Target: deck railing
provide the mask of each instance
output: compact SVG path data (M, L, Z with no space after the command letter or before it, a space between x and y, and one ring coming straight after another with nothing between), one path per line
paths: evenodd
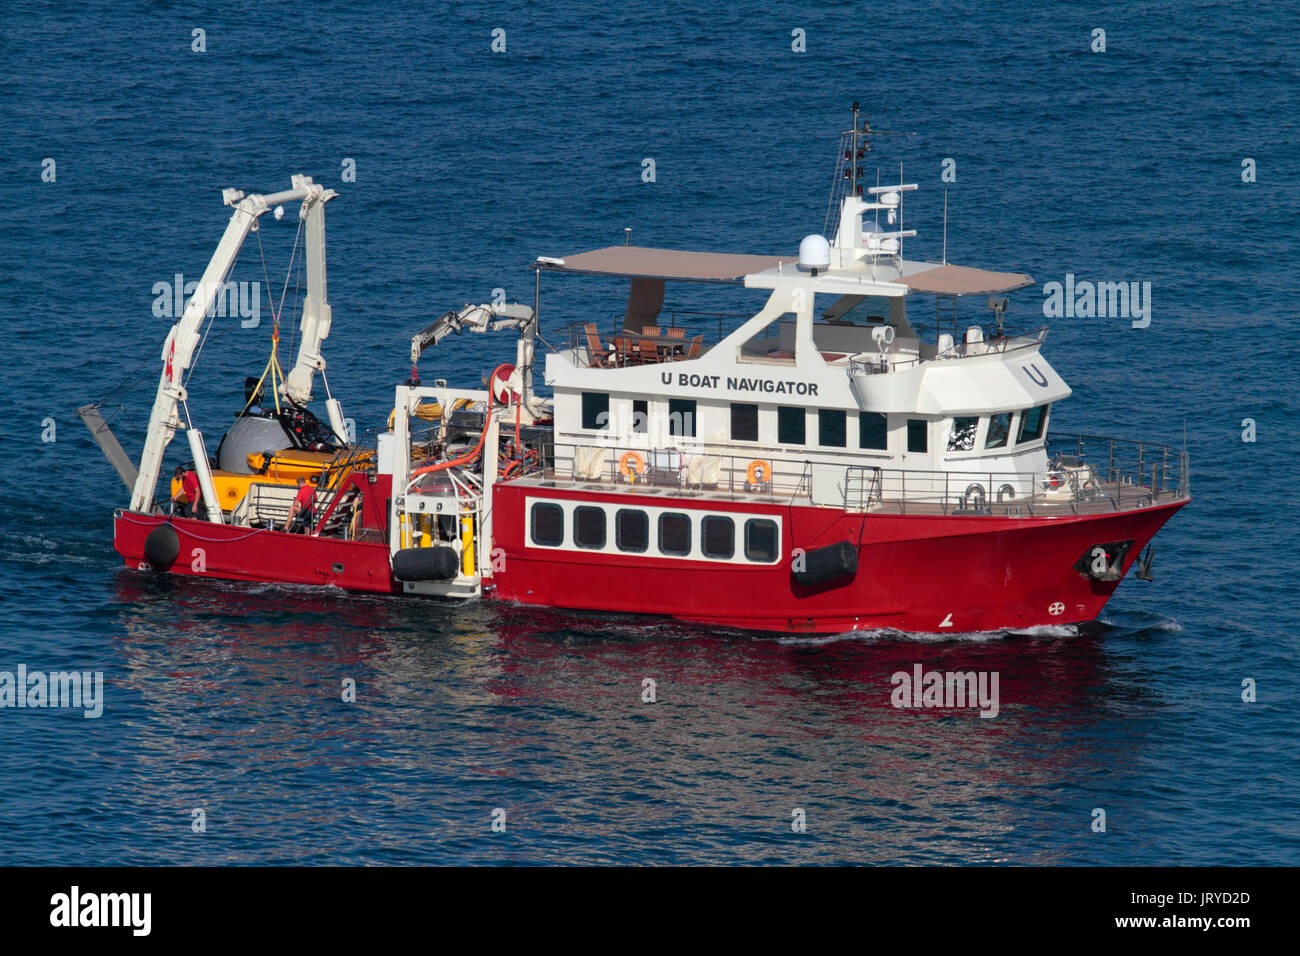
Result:
M961 341L937 354L935 360L942 360L992 354L1000 354L1041 345L1045 339L1048 331L1048 326L1042 326L1025 334L996 336L974 342Z
M701 347L705 350L721 341L733 330L724 326L724 320L751 318L750 313L713 312L665 309L660 313L656 325L661 331L661 339L667 339L667 328L682 328L686 339L675 339L661 344L689 345L696 336L702 336ZM565 343L569 352L588 352L586 326L592 324L597 326L596 336L605 348L617 338L627 338L635 342L645 337L640 330L628 331L623 328L624 312L613 316L594 320L573 322L560 327L557 338Z
M949 470L896 469L847 459L832 461L718 453L707 448L642 448L558 443L548 449L535 475L558 482L605 486L609 490L633 488L677 494L839 507L847 511L891 510L896 512L1010 516L1131 510L1186 498L1189 492L1188 463L1185 451L1160 444L1078 435L1052 435L1047 442L1049 468L1040 471L999 472L956 467Z
M1028 333L987 338L974 342L959 342L927 359L918 354L903 352L860 352L848 358L850 375L861 376L887 373L915 366L924 361L945 361L994 354L1002 354L1041 345L1049 329L1044 326Z

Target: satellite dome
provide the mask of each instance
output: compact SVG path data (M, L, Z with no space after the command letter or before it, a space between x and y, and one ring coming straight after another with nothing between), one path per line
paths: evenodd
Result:
M830 262L830 244L824 237L818 234L812 234L805 237L801 242L799 248L799 268L812 271L823 270L829 268Z

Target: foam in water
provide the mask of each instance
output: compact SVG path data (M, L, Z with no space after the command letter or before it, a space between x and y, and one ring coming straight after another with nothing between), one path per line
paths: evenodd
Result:
M872 642L884 640L926 643L955 642L969 642L982 643L1012 636L1053 637L1074 637L1080 633L1076 625L1043 625L1025 629L1002 629L983 631L928 632L908 632L890 628L867 629L830 634L784 636L777 638L778 643L811 646L821 646L847 640L853 641Z

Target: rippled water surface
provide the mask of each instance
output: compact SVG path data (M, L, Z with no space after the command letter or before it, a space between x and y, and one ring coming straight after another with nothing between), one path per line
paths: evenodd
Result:
M1290 494L1296 397L1297 47L1293 6L1139 2L1109 11L994 3L960 15L938 2L872 14L866 7L706 4L687 12L631 1L582 9L506 3L397 9L326 3L302 9L127 3L108 17L10 2L0 12L0 315L4 443L12 468L0 520L0 670L103 670L104 713L0 709L0 821L3 863L1300 863L1296 761L1296 506ZM119 568L109 519L126 495L72 412L101 399L128 451L139 450L167 321L153 316L154 283L199 276L225 224L219 188L286 189L290 172L307 172L341 193L329 207L330 385L365 429L382 422L407 368L408 336L437 313L501 289L530 302L530 261L623 241L743 252L788 252L822 224L835 142L853 98L870 107L876 125L918 134L881 143L881 168L921 182L906 223L921 230L909 257L939 256L945 157L957 160L949 198L948 256L956 262L1031 272L1041 285L1015 296L1009 322L1039 325L1042 282L1076 277L1152 283L1152 325L1139 331L1122 319L1059 319L1044 351L1076 392L1053 413L1055 429L1188 444L1195 500L1157 538L1156 584L1126 580L1096 627L1017 634L781 638L635 619L478 604L417 603L321 590L155 579ZM216 328L192 382L191 412L215 442L248 374L265 363L269 329ZM1000 674L1000 714L892 708L889 675L915 666ZM468 386L513 352L507 338L452 337L425 357L422 372ZM618 310L622 292L593 280L547 285L543 330ZM296 220L291 214L258 234L278 291ZM264 278L253 239L234 278ZM1092 29L1107 30L1107 52L1089 52ZM1243 679L1258 682L1258 703L1241 702ZM806 31L807 53L790 52L793 29ZM493 809L507 810L507 832L491 832ZM1241 182L1242 159L1255 160L1258 182ZM506 53L490 52L493 29L506 30ZM1094 808L1106 810L1107 833L1091 832ZM656 183L641 182L642 159L655 159ZM356 160L356 182L340 181L343 158ZM794 809L806 811L807 833L791 832ZM205 30L206 53L191 52L192 30ZM207 832L191 831L193 809L205 809ZM1244 418L1256 421L1258 441L1241 441ZM656 681L657 702L642 702L643 679ZM727 308L759 305L735 289Z

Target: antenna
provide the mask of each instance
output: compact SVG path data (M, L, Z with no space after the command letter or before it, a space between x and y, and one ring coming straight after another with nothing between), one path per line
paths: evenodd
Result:
M898 135L908 137L915 136L913 132L901 132L871 129L869 117L863 119L860 128L858 122L860 111L858 100L852 103L853 127L850 132L852 140L852 156L848 172L850 180L851 194L858 195L857 179L863 172L856 162L865 158L865 154L871 151L871 137L882 135Z
M872 255L870 265L872 281L877 281L876 266L876 257ZM874 222L874 227L873 232L877 233L880 231L879 226L879 208L873 210ZM880 185L880 173L877 167L876 176L876 188L878 189Z
M863 170L857 164L857 160L865 158L865 152L869 147L869 140L864 144L864 148L859 148L859 131L858 127L859 101L853 101L851 109L852 113L851 141L852 156L848 157L851 171L850 194L857 195L857 179Z
M947 191L945 188L944 193L943 222L943 248L942 261L944 265L947 265L946 250L946 237L948 213Z
M902 253L902 239L907 235L903 227L902 216L902 207L901 197L904 185L903 165L900 160L899 167L899 193L900 199L896 212L891 211L887 216L887 222L895 226L898 233L898 264L901 279ZM881 201L878 197L877 202Z
M825 235L831 235L838 227L837 192L840 205L845 195L860 195L863 189L858 184L865 171L860 164L871 150L871 137L883 135L914 136L916 133L872 129L868 115L862 113L859 101L853 101L851 108L853 122L851 129L841 134L842 176L840 172L840 158L837 157L836 177L833 182L824 229Z

